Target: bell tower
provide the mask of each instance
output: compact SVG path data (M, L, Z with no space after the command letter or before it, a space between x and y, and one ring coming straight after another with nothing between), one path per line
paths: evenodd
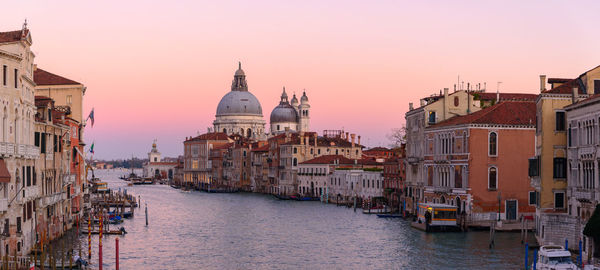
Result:
M303 131L305 132L310 131L310 107L308 98L304 89L300 102L300 105L298 106L299 118L299 131Z

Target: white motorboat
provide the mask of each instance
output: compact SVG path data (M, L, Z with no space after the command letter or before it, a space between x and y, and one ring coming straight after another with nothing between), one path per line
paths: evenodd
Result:
M571 253L562 246L552 245L546 245L541 247L539 251L535 270L577 270L581 269L571 261Z

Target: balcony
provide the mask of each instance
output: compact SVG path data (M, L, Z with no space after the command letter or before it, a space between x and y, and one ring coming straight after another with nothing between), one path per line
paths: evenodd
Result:
M0 142L0 155L2 155L11 156L15 154L15 144L10 143Z
M65 198L66 198L66 193L58 192L60 193L56 193L49 195L48 195L43 198L43 202L44 206L47 206L55 204L59 202L63 199L63 193Z
M27 200L36 198L40 196L40 191L38 187L36 186L30 186L32 187L28 187L24 188L25 199Z
M64 181L64 185L68 185L71 184L71 185L75 183L76 175L74 174L68 174L70 175L65 175L64 178L63 183Z
M572 197L573 197L577 199L583 199L591 201L594 201L596 196L595 191L595 189L588 189L580 188L576 188L573 190Z

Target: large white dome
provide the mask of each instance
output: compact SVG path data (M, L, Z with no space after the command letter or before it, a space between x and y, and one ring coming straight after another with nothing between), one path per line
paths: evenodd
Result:
M222 98L217 107L216 116L226 116L245 115L262 116L262 109L260 103L256 97L251 93L247 91L231 91Z

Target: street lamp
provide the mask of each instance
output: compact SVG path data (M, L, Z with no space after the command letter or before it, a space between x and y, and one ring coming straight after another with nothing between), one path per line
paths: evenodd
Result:
M498 191L498 196L497 194L498 202L498 221L502 220L500 219L501 215L501 191Z

